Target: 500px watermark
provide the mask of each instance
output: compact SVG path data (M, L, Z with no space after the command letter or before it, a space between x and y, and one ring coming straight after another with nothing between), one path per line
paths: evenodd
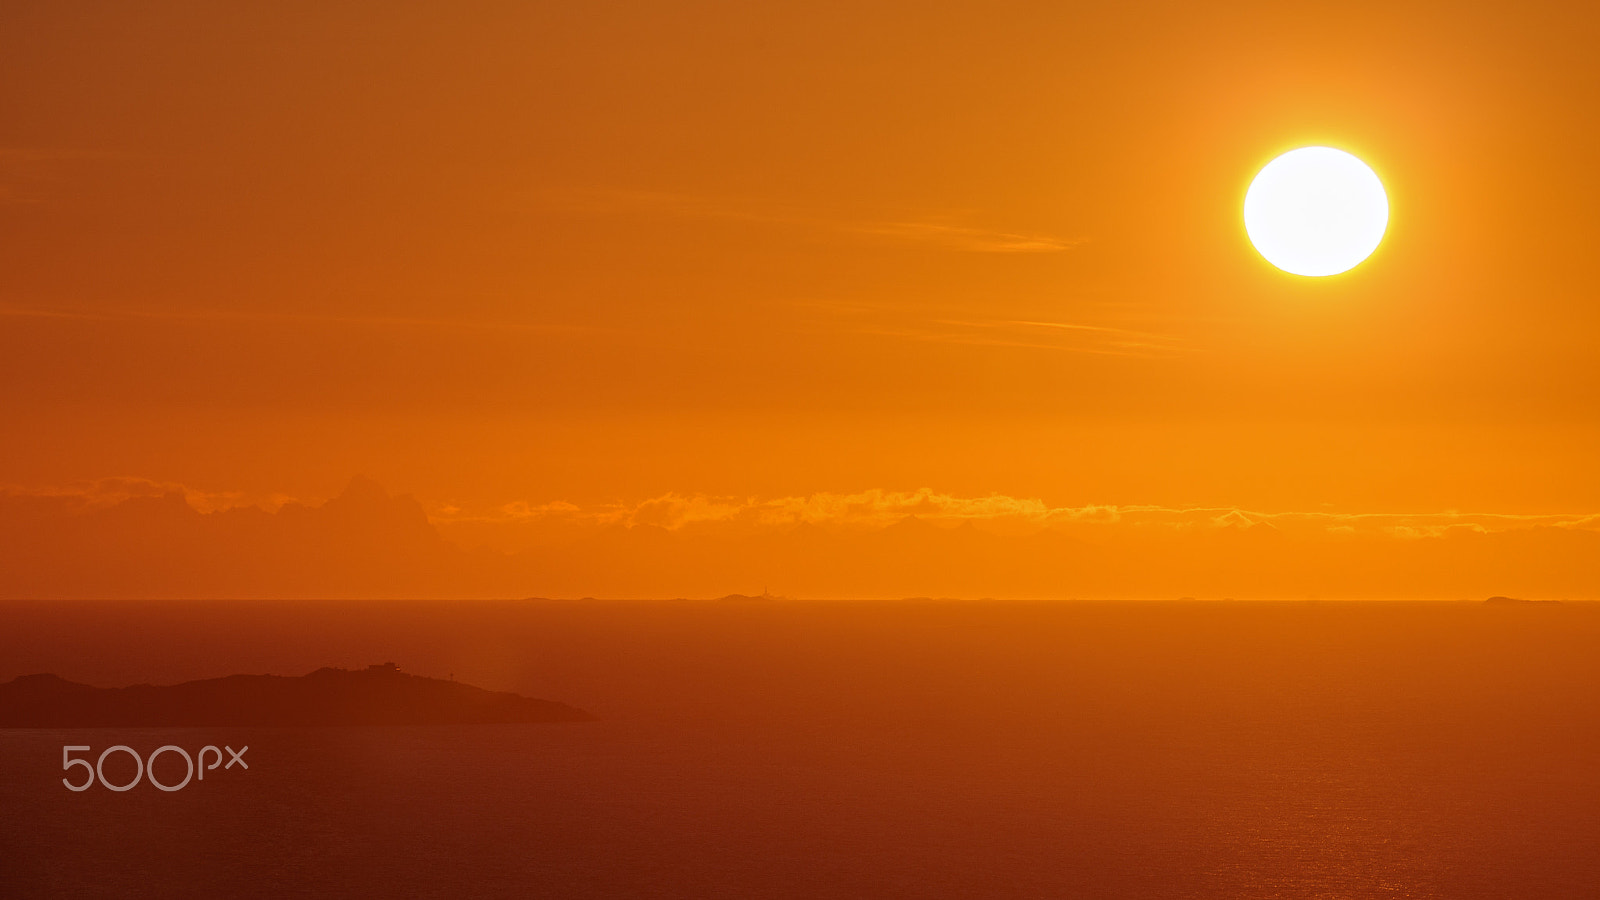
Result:
M128 745L114 745L103 750L93 765L86 759L72 757L75 752L92 753L92 747L85 745L63 745L63 770L69 772L79 765L87 771L81 783L74 783L69 777L63 777L62 782L67 789L76 792L85 791L97 782L107 789L116 792L128 791L146 779L159 790L170 792L181 790L190 784L191 780L203 781L207 771L216 770L220 765L225 771L237 766L246 771L250 768L243 758L249 747L245 746L236 751L226 745L221 749L214 745L205 745L198 753L198 762L184 749L176 745L163 745L143 758ZM122 785L107 780L104 770L107 758L116 753L123 753L133 758L137 768L133 778ZM182 780L174 784L164 783L157 779L154 768L157 757L170 753L178 754L185 762L186 772ZM227 764L223 766L223 748L230 755ZM208 751L215 755L210 765L206 765Z

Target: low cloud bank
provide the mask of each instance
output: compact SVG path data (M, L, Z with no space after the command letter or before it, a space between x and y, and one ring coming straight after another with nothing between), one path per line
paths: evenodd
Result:
M706 597L763 591L803 597L1283 597L1476 598L1494 594L1564 598L1600 598L1600 517L1588 514L1534 516L1448 512L1401 515L1119 506L1052 507L1038 499L877 490L777 498L725 498L669 493L637 503L585 507L565 502L513 502L485 511L425 507L362 478L324 504L279 500L274 510L231 504L238 498L137 479L115 479L63 489L0 491L0 597Z

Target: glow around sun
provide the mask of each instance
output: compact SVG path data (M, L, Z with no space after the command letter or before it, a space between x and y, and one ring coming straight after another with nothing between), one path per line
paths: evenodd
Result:
M1314 146L1292 150L1272 160L1255 177L1246 194L1243 211L1245 228L1252 243L1265 259L1283 271L1302 276L1321 277L1346 272L1363 261L1378 247L1386 232L1389 215L1388 199L1382 184L1371 168L1350 153L1328 147Z

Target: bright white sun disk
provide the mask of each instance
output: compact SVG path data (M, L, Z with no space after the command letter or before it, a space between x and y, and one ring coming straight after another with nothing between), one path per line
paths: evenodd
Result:
M1376 249L1385 234L1389 216L1388 198L1376 173L1358 158L1338 149L1317 146L1295 149L1274 159L1259 172L1248 189L1244 204L1244 222L1249 238L1260 254L1277 268L1296 275L1318 277L1339 274L1361 263Z

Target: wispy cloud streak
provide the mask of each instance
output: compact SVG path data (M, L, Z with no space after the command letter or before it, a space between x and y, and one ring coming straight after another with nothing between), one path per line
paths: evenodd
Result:
M348 314L325 314L211 309L177 310L111 308L102 309L15 305L0 305L0 317L105 321L138 320L336 325L384 328L461 329L512 330L548 332L598 331L596 326L508 319L438 318Z
M1069 250L1085 242L1081 239L1045 234L983 228L960 222L953 214L909 216L859 217L776 202L661 192L625 191L596 191L566 197L558 204L573 210L593 214L644 213L688 218L723 219L780 226L799 226L882 242L931 246L961 252L986 253L1054 253Z

